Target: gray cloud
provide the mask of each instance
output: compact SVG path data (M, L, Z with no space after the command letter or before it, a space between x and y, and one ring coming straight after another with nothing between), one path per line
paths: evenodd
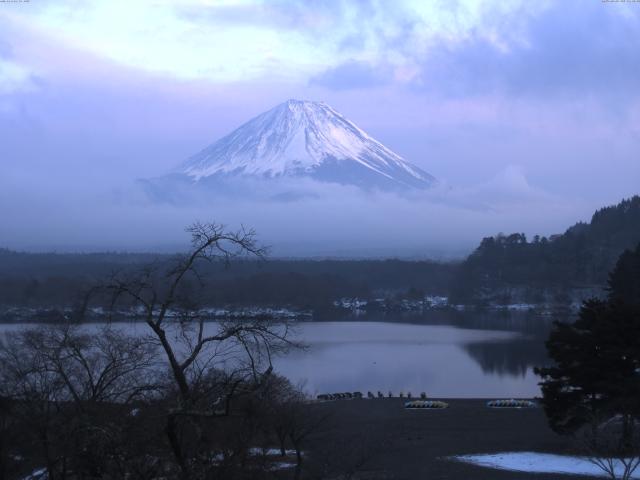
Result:
M602 95L607 98L631 95L636 97L640 83L640 7L609 3L573 1L553 2L551 8L531 18L525 26L525 42L512 42L502 49L479 31L463 42L456 44L441 42L431 49L427 57L415 59L421 64L421 73L414 84L414 88L458 97L498 92L505 95L562 96L577 97L585 95Z
M196 220L214 220L235 227L242 224L256 228L262 242L272 246L274 255L415 256L460 256L469 252L483 236L503 231L520 231L546 234L555 233L592 212L593 205L571 203L532 188L518 171L508 171L496 180L473 190L440 189L403 196L386 193L366 193L350 187L293 179L256 187L250 195L226 196L189 190L190 198L182 202L170 204L153 202L131 183L117 190L70 180L53 183L39 182L37 195L20 196L24 183L0 177L0 205L11 202L13 215L4 217L0 245L12 248L41 250L172 249L184 242L183 226ZM258 203L255 196L272 194L274 190L292 188L315 194L292 202L273 201L263 197Z
M336 90L344 90L374 87L390 84L393 79L393 73L392 68L386 65L380 66L375 66L371 64L353 60L344 63L326 70L310 79L310 85L316 85L325 87Z
M419 19L401 7L391 10L384 5L368 6L357 13L362 16L359 33L346 36L338 42L339 50L355 56L378 44L378 57L367 63L351 60L330 68L312 78L310 84L337 90L368 88L394 82L385 58L402 57L416 65L419 73L409 84L414 91L449 97L464 97L498 93L506 96L563 97L600 96L603 100L618 99L637 95L640 79L640 10L637 4L576 0L567 0L560 2L550 2L547 8L538 10L534 13L522 8L506 15L487 6L478 25L465 36L421 37L420 33L432 30L428 19ZM442 8L450 12L453 19L465 12L458 3L442 3ZM382 17L395 27L385 33L374 19ZM336 10L332 12L338 22L344 12Z
M273 0L263 4L229 5L220 5L176 6L175 11L178 15L197 23L218 25L223 24L247 25L263 27L272 27L318 35L334 33L332 29L328 31L327 25L335 26L347 21L347 4L340 2L328 1L301 2L293 0ZM370 1L354 2L350 7L355 8L361 19L374 13L374 9Z

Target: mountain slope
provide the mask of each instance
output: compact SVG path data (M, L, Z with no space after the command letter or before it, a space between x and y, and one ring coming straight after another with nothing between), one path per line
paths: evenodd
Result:
M295 100L289 100L258 116L190 158L173 173L185 176L194 183L241 177L268 179L288 177L309 177L318 181L345 184L352 184L365 188L399 189L414 188L427 188L435 183L435 178L402 158L371 137L325 103Z

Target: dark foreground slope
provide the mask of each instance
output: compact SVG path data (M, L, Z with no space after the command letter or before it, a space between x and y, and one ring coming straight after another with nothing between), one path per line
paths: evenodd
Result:
M443 410L405 410L401 399L349 400L329 402L314 407L327 413L331 427L314 441L314 448L324 452L323 458L332 458L343 462L342 468L359 463L360 478L395 479L525 480L562 478L568 480L585 477L565 475L548 475L501 471L452 461L447 458L454 455L522 451L531 451L553 453L568 453L571 445L566 439L555 434L549 429L542 409L488 409L484 400L447 400L451 408Z

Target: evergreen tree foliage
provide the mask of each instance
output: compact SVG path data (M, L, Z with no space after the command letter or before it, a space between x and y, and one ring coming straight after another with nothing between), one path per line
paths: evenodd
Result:
M634 424L640 420L640 269L640 245L633 251L627 251L622 254L610 276L608 298L604 300L594 299L584 302L577 320L570 324L556 322L546 345L554 366L536 369L536 373L542 377L542 402L552 428L559 433L572 433L585 425L598 425L607 420L617 416L622 419L624 437L630 437Z
M621 256L610 276L609 281L609 292L610 300L620 303L637 306L640 301L640 243L634 251L627 250Z
M516 287L557 291L565 289L598 286L605 286L608 275L621 253L640 242L640 196L635 196L616 205L597 210L589 223L577 223L561 235L553 235L548 238L535 236L531 242L521 233L484 238L477 249L462 263L453 282L452 295L457 301L465 302L490 297L493 292Z

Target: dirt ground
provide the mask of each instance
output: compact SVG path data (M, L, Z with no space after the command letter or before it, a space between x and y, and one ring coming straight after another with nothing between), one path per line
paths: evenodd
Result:
M331 401L314 405L313 409L329 418L326 429L313 439L311 452L316 451L327 457L342 458L345 470L357 465L360 478L399 479L464 479L493 480L562 479L567 480L591 478L579 476L539 474L503 471L452 461L446 458L454 455L520 451L568 453L571 447L571 441L550 431L542 408L518 409L492 409L486 407L486 400L462 399L442 399L450 404L447 410L404 410L402 398L387 399L360 399Z

